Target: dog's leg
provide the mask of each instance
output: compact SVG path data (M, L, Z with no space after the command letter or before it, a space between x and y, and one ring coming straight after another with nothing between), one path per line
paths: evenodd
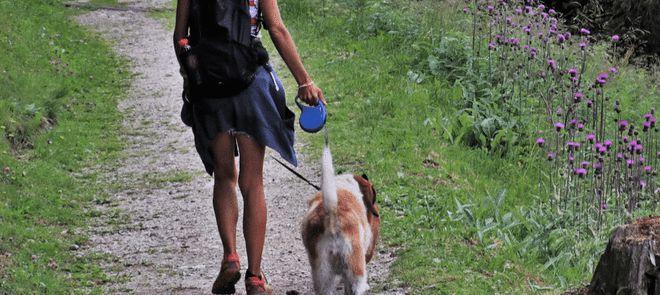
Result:
M334 290L335 284L336 275L333 270L329 261L327 255L323 254L315 260L312 264L312 275L314 284L314 288L317 294L322 295L332 295Z
M356 250L351 253L348 259L349 270L344 273L344 280L345 288L346 292L351 292L345 294L357 295L361 295L365 294L370 289L367 282L366 263L366 259L365 255L358 245Z
M342 279L344 288L344 294L347 295L351 295L353 294L351 282L348 278L348 275L344 274Z

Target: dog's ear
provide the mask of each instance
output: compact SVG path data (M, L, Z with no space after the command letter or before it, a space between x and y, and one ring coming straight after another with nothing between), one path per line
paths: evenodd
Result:
M372 184L363 176L354 176L354 177L358 184L363 195L363 202L367 210L372 214L377 217L379 217L379 211L376 206L376 192Z

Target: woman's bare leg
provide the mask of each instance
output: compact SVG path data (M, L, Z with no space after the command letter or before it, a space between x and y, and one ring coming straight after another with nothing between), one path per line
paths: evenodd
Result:
M238 209L236 193L237 174L234 156L235 139L233 135L229 133L219 133L213 141L212 148L215 162L213 199L213 203L215 215L219 233L222 241L224 253L227 254L236 252L236 231L238 216Z
M263 167L265 147L246 135L238 135L236 138L240 152L240 169L238 182L244 201L244 207L243 230L246 243L248 262L248 271L253 274L259 275L261 271L261 262L266 230L267 211L263 186Z

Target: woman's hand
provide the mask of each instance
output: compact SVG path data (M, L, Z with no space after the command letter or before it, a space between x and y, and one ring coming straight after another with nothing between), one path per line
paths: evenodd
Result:
M319 99L320 99L323 104L328 105L323 95L322 90L312 83L308 85L303 85L299 87L297 97L309 105L316 105Z

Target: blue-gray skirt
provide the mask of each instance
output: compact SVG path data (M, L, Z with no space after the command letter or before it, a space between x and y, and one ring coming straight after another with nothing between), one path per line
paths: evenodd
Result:
M240 93L234 96L223 98L195 98L195 102L192 106L192 128L195 140L195 145L207 172L212 176L214 169L214 163L212 149L212 141L218 133L234 132L247 134L261 144L269 147L278 152L281 157L296 167L297 161L294 147L294 127L295 115L286 105L284 88L279 78L268 64L267 66L258 68L255 79L251 85ZM239 150L229 151L234 153Z

